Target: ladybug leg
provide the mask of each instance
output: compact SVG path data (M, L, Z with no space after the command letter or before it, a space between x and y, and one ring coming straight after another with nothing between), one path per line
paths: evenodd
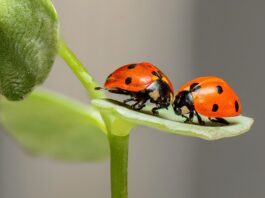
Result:
M145 103L146 103L148 99L143 99L141 100L140 100L138 104L133 108L136 110L141 110L144 106L145 108Z
M194 111L191 111L189 114L189 119L192 123L194 115Z
M154 107L152 110L153 115L159 115L158 109L160 108L158 107Z
M144 106L145 108L145 103L146 103L148 99L146 98L133 98L134 101L136 101L132 106L131 104L131 108L135 110L141 110Z
M152 108L152 111L153 115L159 115L158 109L162 108L161 107L160 104L156 101L154 101L151 97L150 101L151 103L155 103L156 107Z
M182 118L183 117L187 119L183 122L188 123L193 123L194 111L190 111L189 116L188 117L182 114Z
M122 102L125 104L131 101L135 101L135 98L133 97L126 99Z
M229 125L229 122L226 120L222 118L216 118L218 121L219 122L226 125Z
M200 125L205 125L205 123L202 119L200 115L195 111L195 113L197 117L198 121Z
M156 103L156 108L155 106L152 110L153 115L159 115L159 114L158 110L162 108L167 108L165 106L161 106L161 104L157 103Z
M189 121L189 117L185 116L186 115L181 114L182 117L187 119L186 120L186 121L184 122Z
M208 118L209 120L213 122L218 123L225 125L229 125L229 122L222 118L218 118L212 119L213 118Z
M161 105L160 103L154 103L156 104L156 108L155 106L152 110L153 115L159 115L159 114L158 110L163 108L168 109L168 106L170 105L164 105L166 104L162 105L164 104Z
M137 110L136 106L142 101L139 99L135 99L136 102L132 105L131 106L132 109Z

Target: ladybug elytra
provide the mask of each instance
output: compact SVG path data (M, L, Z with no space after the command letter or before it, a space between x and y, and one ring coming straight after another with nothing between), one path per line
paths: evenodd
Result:
M135 102L131 106L132 109L139 110L143 108L148 100L156 105L152 110L152 114L158 114L158 109L166 108L173 102L174 96L174 90L172 84L165 74L155 66L153 64L146 62L141 62L143 63L129 64L125 65L119 68L110 74L107 78L103 89L105 89L112 93L128 95L131 97L123 101L127 103L131 101ZM100 86L95 89L102 89Z
M190 81L182 86L176 95L175 100L173 104L173 109L177 115L181 115L186 118L186 122L192 122L195 114L200 125L204 125L204 122L199 114L203 115L209 118L210 121L219 123L224 124L230 124L222 117L231 117L236 116L240 114L242 109L240 101L238 97L226 81L218 77L212 76L205 77L199 77ZM188 113L188 116L184 115Z

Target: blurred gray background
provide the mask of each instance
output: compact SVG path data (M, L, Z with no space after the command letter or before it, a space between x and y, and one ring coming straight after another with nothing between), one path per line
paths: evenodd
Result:
M142 127L132 133L130 141L129 172L129 198L261 198L265 198L265 133L264 129L265 97L264 87L265 59L265 11L265 1L261 0L142 0L93 0L87 1L75 0L53 0L61 19L61 33L70 46L98 82L104 83L105 77L118 66L129 63L141 61L149 61L160 67L171 79L176 89L183 83L199 75L215 75L225 78L238 93L244 108L243 114L256 118L251 132L238 137L213 142L209 142L193 138L168 134ZM88 198L103 198L110 197L110 188L108 162L102 163L72 163L68 164L41 158L34 158L24 153L6 134L0 133L0 198ZM84 102L88 102L84 89L66 65L58 58L50 75L44 86L72 97Z

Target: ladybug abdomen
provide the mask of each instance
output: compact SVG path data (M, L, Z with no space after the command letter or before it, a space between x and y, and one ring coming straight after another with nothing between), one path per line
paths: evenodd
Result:
M163 77L163 80L169 83L169 85L173 93L173 88L171 83L168 79L158 68L153 65L149 63L143 62L144 63L133 64L129 64L121 67L116 70L108 76L104 85L104 88L109 89L119 89L132 92L136 92L143 91L154 82L160 78L155 74L159 73L163 74L162 79Z
M241 104L238 98L234 100L230 100L218 102L218 100L216 100L210 101L206 103L199 100L197 100L194 102L194 106L197 112L205 116L210 117L231 117L240 115L241 111Z
M197 91L192 93L193 97L193 101L195 110L199 113L205 116L214 118L215 117L231 117L240 115L240 114L242 110L241 103L238 97L234 91L232 89L225 81L219 81L210 81L200 84L200 88L196 90Z
M151 83L152 85L152 80L150 77L140 78L138 77L140 76L135 76L125 75L127 76L122 76L111 78L111 77L105 82L104 87L108 89L120 89L133 92L137 92L145 90Z

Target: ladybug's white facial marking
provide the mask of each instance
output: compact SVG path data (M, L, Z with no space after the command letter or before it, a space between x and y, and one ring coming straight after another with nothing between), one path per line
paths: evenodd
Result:
M188 107L187 106L183 106L179 109L181 109L181 114L188 114L190 111Z
M171 92L170 94L170 104L172 105L174 103L174 99L175 99L173 94Z
M151 92L150 91L149 95L154 101L158 101L157 100L160 96L159 92L157 91L159 90L155 90Z

